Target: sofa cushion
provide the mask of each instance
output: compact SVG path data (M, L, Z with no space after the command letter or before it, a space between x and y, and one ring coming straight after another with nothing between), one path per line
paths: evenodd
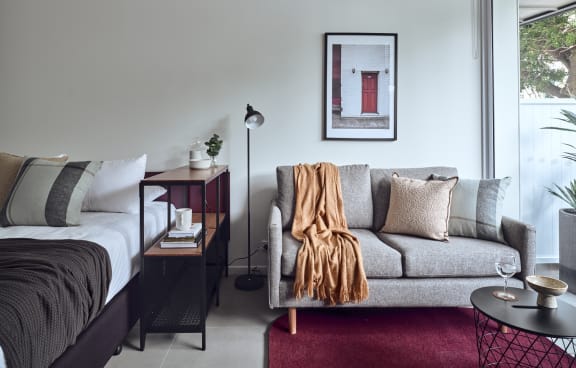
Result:
M396 278L402 276L402 272L401 257L400 253L382 242L378 238L372 231L364 229L351 229L351 232L358 238L362 254L364 270L367 278ZM290 231L284 231L282 238L281 272L283 276L293 277L295 273L296 257L301 243L291 236Z
M444 180L423 180L401 177L395 173L392 177L390 203L385 224L381 230L383 232L409 234L437 240L448 240L448 224L450 212L451 193L459 178L455 177Z
M387 169L376 168L370 170L371 185L372 191L372 195L374 199L374 207L373 211L374 219L372 228L377 232L383 227L385 223L390 201L391 177L396 172L399 176L417 179L426 180L434 173L445 176L451 177L458 176L457 169L449 167L425 167L423 168L409 168Z
M497 275L495 263L498 256L504 254L511 254L520 259L520 253L515 249L502 243L463 237L450 237L449 242L441 242L405 235L378 233L379 238L401 253L402 257L404 276L417 278L422 277L472 277L493 276Z
M501 242L505 243L501 222L502 218L502 211L505 192L511 181L511 177L507 177L500 179L460 179L454 189L451 207L449 225L449 234L452 235L470 237ZM438 180L445 180L448 178L434 174L431 179Z
M345 215L347 222L349 228L370 228L372 224L373 211L372 196L370 180L370 170L368 165L347 165L338 167L339 171ZM276 168L277 178L277 184L278 192L276 202L281 211L282 217L282 225L283 229L290 229L293 222L295 197L294 192L294 181L293 166L280 166Z

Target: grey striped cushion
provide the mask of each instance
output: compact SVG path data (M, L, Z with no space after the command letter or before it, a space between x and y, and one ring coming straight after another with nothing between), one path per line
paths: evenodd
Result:
M100 168L101 162L93 161L61 163L34 158L29 158L24 161L4 206L0 212L0 222L1 226L20 225L61 226L78 225L82 202L93 180L95 174Z
M510 183L511 179L509 176L502 179L460 179L453 191L450 214L449 227L449 235L469 237L495 241L505 243L501 224L503 204L506 190ZM441 180L446 178L438 175L432 175L432 179Z
M5 200L8 196L21 166L26 157L11 154L4 152L0 152L0 210L5 202ZM51 161L65 162L68 160L68 156L64 154L51 157L41 157Z

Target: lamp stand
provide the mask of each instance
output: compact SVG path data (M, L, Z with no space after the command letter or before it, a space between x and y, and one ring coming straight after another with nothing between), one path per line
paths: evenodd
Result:
M253 275L251 269L251 210L250 203L251 205L250 194L250 130L251 129L247 128L247 198L247 220L248 224L247 235L248 252L247 256L248 262L247 274L238 276L235 280L235 288L246 291L256 290L262 288L264 284L264 278L259 275Z

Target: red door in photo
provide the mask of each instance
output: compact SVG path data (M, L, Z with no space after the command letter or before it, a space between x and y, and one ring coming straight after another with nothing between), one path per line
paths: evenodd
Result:
M378 81L378 72L362 72L362 113L377 113Z

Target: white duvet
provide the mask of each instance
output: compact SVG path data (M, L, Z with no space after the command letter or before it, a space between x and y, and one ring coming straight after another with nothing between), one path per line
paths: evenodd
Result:
M139 214L114 213L106 212L81 212L80 226L66 227L29 226L15 226L0 228L0 238L66 239L80 239L95 242L106 249L110 257L112 269L112 277L106 301L110 301L128 282L139 270L139 253L140 249L139 236ZM146 245L150 245L152 241L166 229L167 221L167 202L152 202L145 205L145 212L144 237ZM0 346L0 368L6 368L4 356ZM172 220L174 209L171 205Z

